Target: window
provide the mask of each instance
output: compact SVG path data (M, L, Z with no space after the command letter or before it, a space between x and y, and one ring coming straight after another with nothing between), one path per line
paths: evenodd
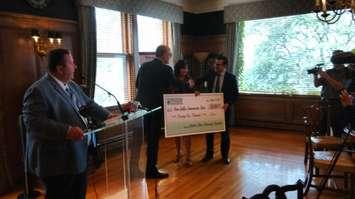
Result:
M315 88L313 84L313 79L312 75L307 74L306 70L312 68L319 63L325 63L323 70L331 68L330 57L333 50L340 49L345 51L349 51L354 48L355 38L355 27L352 23L350 14L343 16L337 23L330 25L319 22L313 14L300 15L240 22L237 34L241 39L238 51L237 64L237 68L239 76L239 87L242 92L276 93L285 94L319 94L320 88Z
M99 8L95 8L96 15L97 47L97 60L96 79L96 83L106 89L117 97L120 103L128 102L128 72L127 55L123 53L122 22L120 12ZM94 100L104 106L113 106L117 105L115 99L100 88L95 87L95 93Z
M163 34L164 36L163 29L163 21L159 19L143 16L138 15L137 17L138 29L138 40L139 52L155 52L156 48L160 45L164 43Z

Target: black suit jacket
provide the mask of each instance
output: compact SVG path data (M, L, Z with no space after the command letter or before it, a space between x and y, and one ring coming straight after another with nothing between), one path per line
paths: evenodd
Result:
M155 59L151 61L144 63L140 68L137 77L136 86L138 91L137 94L137 100L142 103L142 105L148 108L154 108L163 105L163 94L171 92L175 80L172 69L170 66L163 64L160 59Z
M239 92L238 90L236 77L232 74L228 72L225 72L225 74L221 91L223 92L224 96L224 103L229 103L227 104L232 105L236 100ZM216 76L216 74L212 74L214 75L209 76L208 83L208 88L209 92L212 92L214 80Z

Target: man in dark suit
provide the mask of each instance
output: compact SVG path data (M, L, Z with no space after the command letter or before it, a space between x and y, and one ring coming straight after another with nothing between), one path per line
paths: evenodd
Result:
M171 52L168 46L161 45L156 50L156 58L149 62L144 63L140 68L138 74L136 84L138 91L137 96L137 100L145 107L152 109L163 105L163 94L171 92L173 86L174 80L172 69L168 64L171 57ZM159 139L161 131L162 121L162 110L159 110L147 115L144 122L146 135L147 135L147 154L146 177L149 178L164 178L168 177L168 174L161 171L156 167L159 147Z
M104 120L111 116L109 112L94 102L88 97L84 93L78 85L72 81L76 67L74 63L73 58L69 51L65 49L55 49L48 54L48 66L49 72L39 80L30 86L24 95L23 108L24 121L27 135L26 155L28 159L30 172L36 174L44 184L46 191L46 199L84 199L86 194L87 176L86 177L87 163L87 153L89 138L83 134L87 124L86 119L80 115L79 108L84 105L88 106L89 114L98 119Z
M221 55L217 57L215 73L208 79L208 88L209 92L217 93L221 91L224 95L224 105L225 117L226 131L221 132L221 153L223 161L226 165L230 163L229 153L230 145L230 139L228 130L229 122L230 106L234 103L236 99L238 94L238 90L236 77L232 74L226 71L226 67L228 63L227 57ZM206 135L206 141L207 147L205 156L202 161L206 162L213 159L214 148L213 150L214 133L210 133Z
M207 89L207 85L205 85L211 77L212 76L215 74L216 63L218 55L219 54L213 53L209 53L205 61L204 71L203 75L196 79L196 85L201 91L205 91Z

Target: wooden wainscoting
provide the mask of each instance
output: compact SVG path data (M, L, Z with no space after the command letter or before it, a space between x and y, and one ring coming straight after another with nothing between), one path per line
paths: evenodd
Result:
M302 119L305 107L318 102L320 96L297 96L277 95L255 94L240 94L240 95L236 103L236 118L238 126L249 126L262 127L283 129L294 130L303 130L303 121Z
M221 34L219 35L203 36L199 36L183 35L182 38L182 51L183 55L190 55L194 53L195 52L208 52L223 53L225 49L226 36L225 34Z
M23 164L21 160L22 156L20 137L18 126L18 117L21 112L22 106L22 101L25 90L35 81L41 77L44 73L47 65L46 57L41 58L34 53L34 48L31 36L31 29L34 28L45 31L51 30L61 32L63 39L62 47L70 50L77 61L79 53L77 23L74 21L54 19L44 17L40 17L28 15L0 12L0 91L0 113L4 116L0 122L1 126L0 133L0 150L1 154L0 163L0 169L4 168L8 168L13 182L15 182L22 178ZM3 182L6 178L1 175L0 181L0 192L6 190L9 186L9 182Z

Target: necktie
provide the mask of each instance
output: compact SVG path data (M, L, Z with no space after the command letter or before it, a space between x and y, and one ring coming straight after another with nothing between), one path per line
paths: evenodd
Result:
M79 109L80 105L76 96L74 92L73 92L68 86L65 90L68 94L71 100L71 101L73 104L76 110L79 111Z
M220 92L220 76L219 75L215 77L217 78L214 92Z
M66 87L65 91L66 91L70 98L72 102L72 103L77 111L79 112L79 106L80 108L82 104L80 104L78 99L75 93L70 87ZM95 142L92 134L88 134L87 137L87 145L91 145L90 144L92 141L95 145ZM81 118L84 122L87 127L87 121L88 123L87 119L80 114L79 114Z

